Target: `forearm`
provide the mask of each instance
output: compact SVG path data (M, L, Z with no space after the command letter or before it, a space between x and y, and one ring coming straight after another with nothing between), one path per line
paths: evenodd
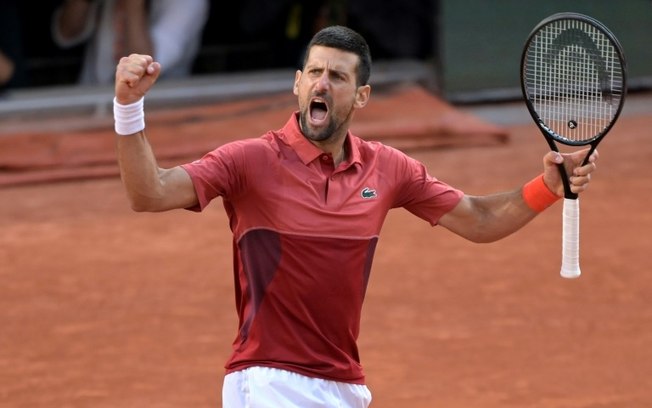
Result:
M133 135L125 136L118 136L117 145L118 162L121 176L132 210L140 212L158 212L174 209L195 207L199 202L190 176L182 167L178 166L167 169L159 167L152 149L143 132L142 131Z
M158 75L158 67L151 62L151 56L135 56L121 59L116 70L116 83L113 110L115 122L114 126L117 137L117 144L116 148L119 168L122 180L132 207L136 211L157 211L162 209L162 203L165 196L164 184L161 175L154 153L145 135L144 95L151 86Z
M121 174L132 208L137 211L157 211L162 209L165 196L164 183L162 178L163 170L159 168L153 151L144 133L145 124L144 117L144 98L127 105L120 104L116 98L114 106L115 129L117 136L117 148L118 162Z
M117 136L117 155L121 178L126 190L132 208L136 211L157 211L164 195L164 187L161 178L161 173L152 149L143 132L141 131L134 135L124 136Z
M466 231L464 237L474 242L481 243L493 242L501 239L519 230L533 219L538 213L527 206L522 197L521 189L508 192L500 193L479 197L468 196L470 204L474 209L475 218L470 224L471 227Z
M560 198L545 185L542 176L538 176L521 188L511 191L483 196L464 196L458 205L450 212L440 219L440 224L455 233L474 242L483 243L496 241L517 231L528 223L539 213L554 203Z

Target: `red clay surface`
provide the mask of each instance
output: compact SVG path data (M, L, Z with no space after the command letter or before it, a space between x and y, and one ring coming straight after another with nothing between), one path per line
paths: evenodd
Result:
M652 396L652 322L650 257L652 145L647 142L652 115L624 116L600 147L601 159L590 189L581 197L582 278L567 281L559 277L561 203L547 210L524 229L496 244L470 244L441 228L432 228L402 209L391 212L381 236L364 310L360 346L375 408L499 408L626 408L649 407ZM219 407L223 368L236 328L231 265L231 235L219 200L200 215L180 210L161 214L136 214L129 209L118 177L43 184L29 184L0 188L0 407ZM505 144L410 151L411 155L425 162L433 175L474 195L518 187L538 173L546 144L532 123L508 128L510 140Z

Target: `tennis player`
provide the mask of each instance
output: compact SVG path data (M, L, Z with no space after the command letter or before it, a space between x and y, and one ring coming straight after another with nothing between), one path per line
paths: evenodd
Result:
M432 225L439 225L474 242L492 242L515 232L560 198L563 188L556 164L563 162L571 174L572 191L579 193L586 189L598 155L594 153L586 166L579 165L587 151L569 154L547 153L543 158L543 172L521 188L485 196L471 196L429 175L424 165L392 147L360 139L348 130L355 113L369 102L371 58L367 43L358 33L341 26L329 26L316 34L308 46L303 68L296 72L293 89L299 108L279 130L270 131L257 138L237 141L218 147L199 160L171 168L160 168L145 135L143 100L162 69L150 56L134 55L120 59L116 72L114 109L118 159L123 183L134 211L161 211L175 209L203 210L214 199L221 196L233 233L235 291L239 326L232 353L227 361L223 390L223 407L238 407L367 407L371 400L356 344L360 327L361 309L381 228L389 209L402 207Z

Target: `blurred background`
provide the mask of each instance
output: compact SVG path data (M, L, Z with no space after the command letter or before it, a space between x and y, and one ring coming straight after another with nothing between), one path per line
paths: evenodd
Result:
M276 1L248 0L229 2L210 0L198 47L186 85L192 87L192 81L200 84L195 91L168 96L180 102L184 99L197 101L198 91L203 98L235 96L239 93L254 93L287 89L287 82L277 83L279 77L270 73L281 71L283 76L300 66L303 49L313 34L321 27L331 24L344 24L356 29L366 37L371 47L378 75L372 77L376 82L410 80L418 81L450 102L467 103L513 99L519 97L518 74L521 49L530 31L542 18L559 11L575 11L591 15L601 21L615 33L623 45L629 65L630 90L648 89L652 84L652 50L647 41L652 35L652 2L648 0L601 1L589 0L501 0L497 1L463 0L386 0L382 2L367 0L280 0ZM13 64L13 72L0 89L0 114L8 115L28 109L30 105L42 110L52 105L65 106L67 93L72 92L70 105L92 103L93 99L79 98L79 77L85 50L85 44L64 48L53 41L53 14L66 0L3 0L0 6L0 50ZM220 85L219 77L238 74L228 90L207 88L207 84ZM110 85L103 90L86 86L81 94L112 92ZM47 99L53 89L60 98L57 103ZM88 4L93 1L71 0Z
M160 51L193 55L188 70L159 82L146 98L148 135L162 168L192 160L228 141L256 135L283 124L297 103L290 89L305 46L315 32L329 23L349 25L367 37L374 58L372 103L355 115L355 133L401 148L426 165L438 178L476 195L519 186L540 170L541 155L548 149L521 100L519 77L521 51L532 28L550 14L565 11L581 12L602 21L621 41L628 63L630 95L618 125L602 144L599 174L582 203L583 278L571 282L558 278L562 208L547 210L522 231L497 243L478 246L431 227L406 211L391 212L384 227L364 312L361 348L376 407L527 408L649 407L652 399L652 286L649 242L638 238L652 233L649 131L652 120L652 0L237 0L0 0L0 379L0 407L219 407L222 372L238 322L233 307L232 236L224 209L216 203L199 216L186 211L134 215L125 197L116 162L112 110L114 62L88 65L89 42L63 40L52 27L63 6L70 7L70 18L86 16L82 34L91 35L94 25L110 37L120 32L107 26L104 10L119 4L150 13ZM109 70L104 82L81 82L84 69ZM94 56L114 58L114 49L104 48Z

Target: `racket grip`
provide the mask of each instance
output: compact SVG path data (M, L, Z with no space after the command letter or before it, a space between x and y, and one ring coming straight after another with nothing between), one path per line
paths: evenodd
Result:
M579 198L573 199L565 198L563 204L562 248L562 262L560 274L563 278L576 278L580 276L581 272L579 262Z

